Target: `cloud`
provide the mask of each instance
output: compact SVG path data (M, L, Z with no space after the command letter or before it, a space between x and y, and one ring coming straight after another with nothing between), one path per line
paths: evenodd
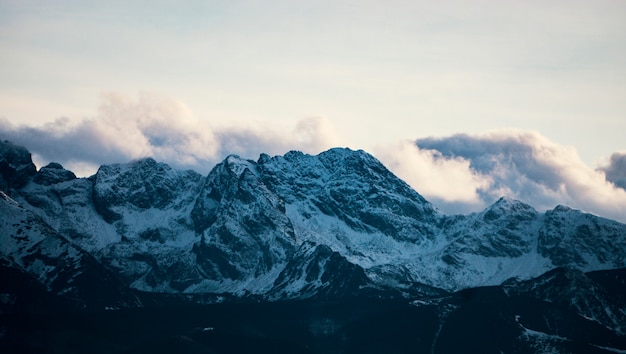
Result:
M391 170L399 177L404 180L418 192L437 205L445 205L446 212L464 212L468 210L479 209L483 207L483 203L478 192L489 186L492 182L489 176L483 175L471 169L469 161L459 157L446 158L439 152L435 150L423 150L418 148L413 141L406 140L393 144L376 148L376 156Z
M27 147L34 155L34 160L42 164L51 161L57 161L81 175L93 174L99 165L107 163L124 162L137 158L149 156L179 168L190 168L205 173L228 154L237 154L247 158L256 158L261 153L282 154L292 149L298 149L312 154L334 146L338 140L337 134L327 119L319 117L306 118L298 122L294 129L280 129L269 125L258 127L238 125L216 128L206 121L196 118L185 104L177 100L162 97L149 93L141 93L137 99L118 93L102 94L100 107L94 117L77 120L62 117L38 127L13 124L5 119L0 119L0 134L2 138Z
M562 204L626 222L626 151L613 154L605 165L595 170L583 163L574 148L560 145L535 132L507 130L474 135L460 134L444 137L432 137L394 142L371 150L386 166L446 213L466 213L480 210L504 195L526 202L541 210ZM6 119L0 119L0 138L25 146L33 153L33 158L38 167L55 160L81 176L91 175L102 164L128 161L137 158L149 156L178 168L190 168L205 174L230 153L255 160L261 152L275 155L297 150L312 154L340 145L342 141L330 121L322 117L311 117L300 120L291 127L277 126L268 123L232 122L225 126L214 126L211 121L198 119L182 101L143 92L136 98L117 93L102 94L100 106L94 116L81 119L60 118L40 126L15 125Z
M615 184L616 186L626 190L626 152L617 152L611 155L608 165L600 167L598 170L604 172L607 180Z
M218 154L221 159L229 154L238 154L243 157L255 158L261 153L266 153L272 155L285 153L291 150L298 150L308 153L315 154L327 149L337 146L340 140L334 128L328 119L321 117L310 117L299 120L293 129L271 126L246 126L241 123L216 130L215 135L218 142L219 140Z
M550 209L559 204L563 204L624 222L626 218L626 190L616 187L626 171L624 154L613 154L610 165L601 170L594 170L583 163L574 148L560 145L535 132L508 130L475 135L459 134L447 137L433 137L417 139L413 148L404 146L396 157L384 155L383 159L397 174L405 179L417 190L432 200L445 211L451 212L478 210L504 195L526 202L541 210Z

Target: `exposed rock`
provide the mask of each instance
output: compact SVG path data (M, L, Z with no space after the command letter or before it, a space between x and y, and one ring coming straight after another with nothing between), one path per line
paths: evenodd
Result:
M10 142L5 140L6 141L0 141L0 189L11 195L13 189L19 189L28 183L33 175L37 172L35 166L32 161L30 152L24 147L15 145Z
M47 186L76 179L76 175L72 172L68 170L64 169L62 165L54 162L52 162L42 168L35 174L33 178L33 182L42 185Z

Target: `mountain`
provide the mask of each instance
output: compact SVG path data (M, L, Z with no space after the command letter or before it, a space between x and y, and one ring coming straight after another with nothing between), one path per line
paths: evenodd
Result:
M586 271L626 268L626 225L560 206L543 214L519 201L502 198L482 212L466 215L445 215L366 152L335 148L314 156L292 151L283 156L261 155L257 162L232 155L216 165L205 178L194 171L181 171L147 157L124 164L103 165L91 178L78 178L55 162L36 171L27 150L5 141L0 149L3 187L14 203L4 199L5 204L21 208L64 242L86 254L130 288L148 292L191 293L271 294L271 298L296 297L295 278L306 280L302 295L311 294L312 281L325 272L315 268L346 263L341 269L354 275L362 287L407 289L422 285L452 291L479 286L498 285L510 278L531 279L559 266ZM19 249L3 246L2 257L21 257ZM6 230L7 246L21 236ZM4 223L12 223L16 217L3 214ZM34 233L28 239L32 242L46 237Z
M42 296L52 300L56 296L62 296L65 301L57 301L58 304L65 303L67 308L93 309L129 307L140 305L139 301L133 293L118 280L116 276L88 253L70 242L36 215L21 207L0 190L0 242L2 251L0 262L4 276L10 277L10 282L3 283L3 294L13 298L11 302L22 301L22 296L32 296L29 291L23 291L24 286L42 295L47 292L51 294ZM34 302L25 304L27 308L31 305L40 306L41 303Z
M81 179L55 162L36 170L27 149L5 141L0 143L0 268L3 281L0 290L0 314L87 310L147 308L199 304L227 302L260 304L282 302L334 307L336 302L384 308L404 319L404 312L418 316L405 319L421 329L424 348L433 352L456 352L455 338L467 338L467 321L476 321L484 327L499 326L503 342L476 343L476 348L497 352L517 344L537 352L551 348L567 351L581 343L590 353L599 348L624 348L626 290L623 270L626 266L626 225L562 206L541 213L523 202L503 197L481 212L464 215L445 215L368 153L338 147L313 156L293 151L281 156L262 155L255 162L231 154L204 176L189 170L178 170L149 158L101 166L95 175ZM381 318L357 312L326 323L313 315L302 319L317 344L340 334L346 338L369 331L364 325ZM582 330L597 334L599 340L577 335ZM473 340L486 339L487 332L476 333ZM352 344L355 351L363 352L368 346ZM243 334L247 339L249 327L239 328ZM21 321L6 327L21 328ZM0 320L0 345L4 327ZM247 317L256 324L266 321Z

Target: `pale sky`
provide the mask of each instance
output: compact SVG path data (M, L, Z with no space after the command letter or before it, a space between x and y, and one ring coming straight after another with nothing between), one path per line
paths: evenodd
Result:
M114 151L108 156L123 159L153 153L170 163L190 160L218 161L229 153L250 153L255 160L260 152L280 154L296 148L312 153L335 145L370 151L387 164L392 164L393 146L406 153L404 142L470 133L473 143L506 133L529 144L553 144L590 172L607 165L612 154L626 152L626 2L621 0L557 1L461 1L307 1L293 0L243 1L77 1L40 1L0 0L0 139L19 140L45 163L45 151L68 149L65 162L75 166L97 164L93 155L69 158L77 144L63 144L70 137L92 136L124 139L112 148L109 141L100 156L106 164L105 152ZM56 137L55 146L27 146L35 131L47 131ZM488 173L474 168L471 156L455 153L447 158L474 173ZM167 150L153 141L177 141L194 155ZM165 137L167 125L175 126L176 137Z

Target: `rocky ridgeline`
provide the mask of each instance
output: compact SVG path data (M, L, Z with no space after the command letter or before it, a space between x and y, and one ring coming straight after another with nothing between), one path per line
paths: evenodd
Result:
M405 296L500 284L511 278L521 280L534 278L556 268L569 268L585 272L626 267L626 225L560 206L543 214L519 201L503 198L480 213L446 216L368 153L346 149L332 149L315 156L292 151L283 156L261 155L257 162L230 155L205 177L193 171L181 171L148 158L121 164L104 165L91 177L80 179L57 163L51 163L37 171L26 149L6 142L0 143L0 184L3 192L0 260L8 267L14 267L60 293L67 292L81 272L94 271L93 279L108 278L138 291L166 293L226 293L236 296L258 295L272 300L363 293Z

